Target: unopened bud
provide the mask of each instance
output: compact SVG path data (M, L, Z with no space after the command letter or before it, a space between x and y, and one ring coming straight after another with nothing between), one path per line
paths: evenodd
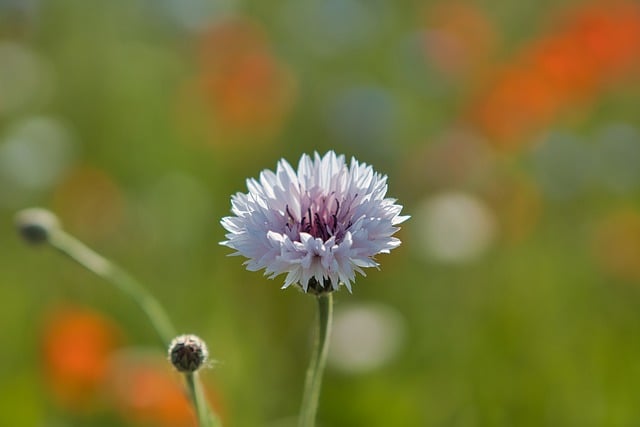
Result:
M169 358L174 367L181 372L193 372L197 370L207 361L208 355L208 350L206 344L200 338L195 335L188 334L179 336L172 341L169 347Z
M51 212L45 209L39 208L29 208L18 212L15 217L15 224L21 236L28 242L34 244L38 244L46 242L50 237L52 231L60 228L60 223L57 217Z

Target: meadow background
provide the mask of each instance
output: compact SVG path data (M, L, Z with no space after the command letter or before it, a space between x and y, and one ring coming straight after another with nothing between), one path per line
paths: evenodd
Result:
M0 381L0 426L193 426L193 419L151 327L138 309L108 284L48 248L28 247L12 229L16 210L39 205L57 212L66 229L134 274L163 302L180 330L204 337L217 364L202 374L208 391L228 427L287 426L298 410L315 310L314 299L246 270L217 243L225 238L219 219L230 212L230 194L246 190L245 181L284 157L295 164L302 153L335 151L368 163L389 176L389 195L398 199L412 217L398 234L404 245L379 259L381 268L356 281L352 296L343 289L337 294L335 335L318 416L323 426L640 426L640 7L636 1L549 1L217 0L1 0L0 5Z

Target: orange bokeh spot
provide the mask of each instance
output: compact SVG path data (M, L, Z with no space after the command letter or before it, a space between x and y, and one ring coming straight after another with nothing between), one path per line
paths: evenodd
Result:
M196 109L204 107L207 111L205 116L194 114L211 127L209 139L214 143L249 140L254 136L271 136L281 128L293 105L296 91L295 79L291 71L273 55L263 30L255 24L247 20L237 19L217 24L202 36L199 49L199 69L197 74L192 80L185 83L179 103L179 117L186 122L184 126L193 126L190 108Z
M504 71L497 71L472 105L470 111L471 122L484 132L495 146L509 150L521 147L537 132L543 129L561 114L573 108L588 105L610 84L625 76L632 75L640 60L640 5L631 2L615 1L580 5L569 11L561 22L560 28L536 40L524 49L509 63L502 67Z
M594 89L597 82L590 59L575 50L579 41L574 37L558 37L558 38L540 41L537 45L532 47L528 60L528 66L537 75L536 79L540 81L547 91L557 94L559 103L554 108L559 107L563 97L576 100L591 93Z
M539 75L535 70L527 67L513 67L503 71L498 78L499 83L475 107L474 114L479 126L488 136L491 143L500 147L510 147L516 137L536 130L539 123L549 121L556 113L561 101L558 95Z
M92 408L107 374L109 354L117 348L121 340L121 332L113 322L99 313L85 308L63 307L54 310L46 316L43 333L43 360L44 374L54 396L59 403L70 409L81 411Z
M255 127L261 129L266 129L272 125L278 124L290 107L292 83L291 76L275 59L268 51L253 51L239 55L223 70L202 75L202 86L215 116L224 127L231 129L242 129L246 127Z
M195 427L197 423L195 412L188 397L182 376L175 371L164 357L156 353L146 353L131 351L126 351L113 356L108 386L109 393L118 411L126 418L136 423L172 427ZM212 397L210 392L207 397ZM219 410L219 405L214 406Z
M52 203L54 210L58 213L68 228L84 238L97 239L107 237L119 228L123 220L124 202L120 189L104 171L90 166L80 166L71 171L62 183L54 190Z
M572 34L580 44L583 57L590 61L595 68L601 72L604 78L613 76L624 71L630 66L636 64L639 58L640 40L640 6L635 2L620 2L598 3L588 6L576 13L570 29Z
M622 280L635 281L640 281L640 213L634 210L624 210L611 214L598 224L593 241L593 251L596 260L603 270L611 276Z

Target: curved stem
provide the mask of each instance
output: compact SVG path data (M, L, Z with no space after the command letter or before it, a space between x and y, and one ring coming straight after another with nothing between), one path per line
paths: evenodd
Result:
M323 293L317 296L318 308L318 326L312 355L306 376L301 409L298 425L300 427L314 427L315 421L321 389L322 378L328 352L329 340L332 322L332 314L333 306L332 293Z
M168 348L172 340L176 335L175 329L169 317L157 299L138 282L125 271L110 261L88 247L79 240L60 229L50 230L49 243L55 248L95 274L110 282L127 295L139 306L146 315L157 333L165 348ZM185 381L201 427L216 427L220 426L218 419L211 410L204 396L200 382L193 373L185 374Z
M52 246L90 271L115 285L119 289L134 300L147 316L166 348L176 334L175 329L165 311L157 300L139 283L123 270L104 257L100 255L72 236L60 229L51 232L49 241Z

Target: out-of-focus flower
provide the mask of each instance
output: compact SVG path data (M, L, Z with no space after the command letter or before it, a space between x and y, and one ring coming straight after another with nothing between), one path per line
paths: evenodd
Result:
M635 2L621 0L606 3L598 2L577 5L561 20L562 28L543 36L526 47L510 62L497 71L494 77L472 106L472 121L489 136L492 143L500 148L513 149L522 146L532 134L542 129L564 111L590 103L596 95L615 81L637 69L640 47L640 6Z
M404 324L402 316L390 307L374 304L360 304L336 310L328 359L331 365L346 372L356 373L369 371L378 368L391 361L397 354L401 348L404 338Z
M38 116L32 116L16 122L9 126L4 141L0 141L0 205L20 205L38 192L49 189L57 184L68 171L74 160L76 148L70 130L60 121L50 117Z
M187 84L185 93L191 98L201 97L207 112L206 122L212 125L212 142L216 142L229 139L240 140L247 136L269 136L279 130L292 106L296 90L295 80L289 68L274 56L263 32L257 25L245 20L237 19L219 23L204 34L201 42L199 72L193 81Z
M189 401L186 390L182 381L182 376L175 371L159 353L127 350L114 354L110 362L109 378L107 384L107 391L117 410L125 418L138 424L172 427L195 427L197 422L195 413Z
M596 227L592 244L593 252L596 260L603 270L613 277L623 280L636 282L640 281L640 213L634 210L628 209L615 212L604 218Z
M89 410L97 403L100 392L107 375L109 355L119 346L122 335L118 327L111 321L98 312L86 308L64 307L52 311L45 319L43 334L43 357L44 373L55 399L65 407L79 411Z
M496 230L496 220L494 214L483 201L471 195L455 192L448 192L426 199L418 211L413 226L418 228L418 235L425 255L442 262L460 263L475 259L486 251L495 238Z
M238 193L232 197L232 216L223 218L221 223L228 232L222 244L237 251L233 254L247 257L247 269L253 271L263 270L271 278L287 272L283 289L293 284L299 284L305 292L309 289L315 292L337 290L341 282L350 290L356 272L365 274L362 268L379 266L374 257L380 253L386 253L400 245L400 240L392 236L398 229L397 225L409 218L400 214L402 206L395 204L395 199L386 198L387 177L373 171L372 167L352 159L350 165L346 164L345 157L330 151L322 157L317 153L313 157L302 155L296 172L284 158L278 163L276 173L265 169L258 180L252 179L247 180L248 194Z
M549 88L536 71L530 67L507 66L498 74L494 82L473 108L473 121L488 137L488 141L493 145L505 149L517 147L526 141L516 141L517 138L523 138L550 121L555 115L560 105L559 93Z

